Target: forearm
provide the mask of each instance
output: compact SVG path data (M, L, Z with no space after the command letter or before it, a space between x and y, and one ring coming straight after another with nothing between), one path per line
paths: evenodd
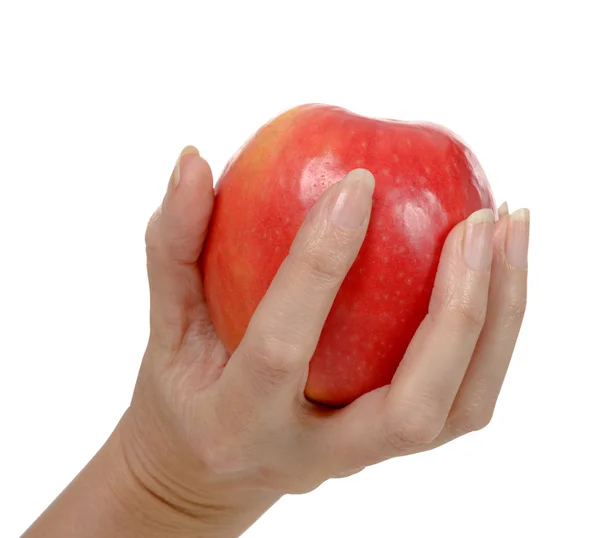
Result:
M118 427L105 445L73 481L25 533L22 538L134 538L150 537L155 538L233 538L239 536L277 500L272 495L261 496L254 495L246 502L242 499L222 499L223 492L219 492L219 498L204 508L197 506L193 513L182 510L173 504L160 492L148 487L136 475L127 461L121 443Z

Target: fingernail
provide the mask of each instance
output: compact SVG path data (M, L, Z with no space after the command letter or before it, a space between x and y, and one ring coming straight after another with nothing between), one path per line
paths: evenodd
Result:
M185 155L189 155L191 154L195 155L199 155L198 150L193 146L186 146L182 151L179 156L176 162L172 176L172 184L173 188L177 187L180 181L180 165L182 160Z
M464 254L467 264L473 269L481 271L487 270L491 267L493 248L493 234L494 214L491 209L481 209L470 216L466 222L466 230L464 240Z
M509 210L507 202L505 201L498 209L498 215L499 219L500 219L508 215L509 214Z
M368 216L370 211L375 183L374 177L369 171L362 169L355 169L348 174L341 182L338 193L331 210L331 220L335 225L346 228L358 228L364 223Z
M506 257L508 262L513 266L520 269L527 269L528 261L529 229L530 229L530 213L529 209L519 209L511 214L509 222L506 244Z

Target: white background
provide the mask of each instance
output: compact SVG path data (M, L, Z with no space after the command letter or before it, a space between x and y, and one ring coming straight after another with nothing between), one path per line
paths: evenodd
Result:
M500 202L507 198L513 209L527 205L532 211L530 301L523 330L492 426L439 450L382 464L353 478L329 483L308 496L286 498L247 533L247 537L461 537L600 536L598 443L600 356L599 221L597 215L600 173L598 53L600 46L593 2L309 2L162 2L160 8L150 2L30 2L0 2L0 414L0 536L18 536L75 475L103 443L127 405L146 341L148 304L143 238L146 221L159 203L178 152L186 144L196 144L218 175L227 159L256 128L282 110L300 103L318 101L344 106L362 114L441 123L459 133L479 156Z

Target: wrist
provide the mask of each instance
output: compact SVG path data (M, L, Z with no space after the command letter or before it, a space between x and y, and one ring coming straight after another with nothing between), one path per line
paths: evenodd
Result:
M282 496L272 491L247 489L231 481L225 482L214 478L189 454L182 453L181 446L176 450L164 442L166 436L162 435L155 442L141 431L128 410L108 442L110 467L107 478L116 500L128 517L151 530L158 536L180 537L233 538L239 536Z
M179 480L186 468L177 468L162 449L161 440L154 444L152 450L136 452L131 444L132 433L127 412L106 443L82 471L25 533L22 538L41 538L51 536L66 538L130 538L144 536L159 538L237 538L279 498L269 492L243 492L234 488L220 487L196 474L192 483ZM158 450L159 454L150 454Z

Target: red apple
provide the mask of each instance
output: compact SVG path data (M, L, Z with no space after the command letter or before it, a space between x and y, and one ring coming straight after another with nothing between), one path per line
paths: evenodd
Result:
M229 162L216 185L216 199L203 259L206 300L217 332L230 353L238 346L254 311L272 281L309 209L326 189L357 167L371 170L376 180L371 221L362 250L341 288L324 327L316 352L311 360L305 394L310 400L333 406L345 405L367 392L389 383L416 330L426 314L443 243L450 229L478 209L495 207L490 186L475 156L454 134L436 125L367 118L336 107L321 105L304 105L285 112L262 127Z

